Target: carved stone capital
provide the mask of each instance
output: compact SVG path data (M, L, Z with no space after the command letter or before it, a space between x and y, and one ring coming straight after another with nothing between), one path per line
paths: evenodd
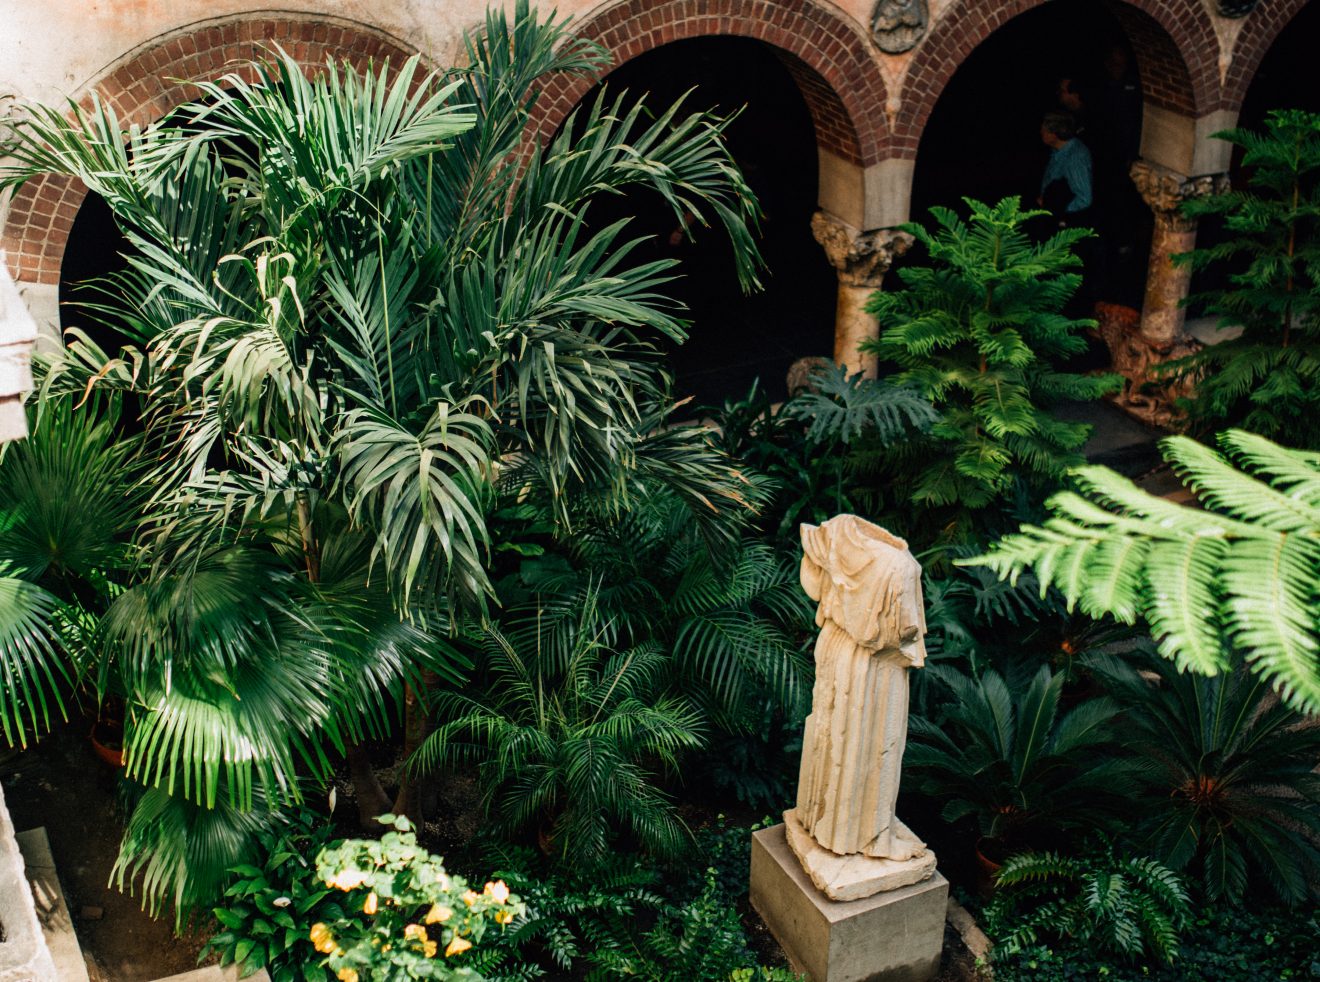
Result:
M1188 177L1161 165L1145 160L1137 160L1132 165L1130 175L1138 191L1157 217L1177 226L1180 230L1189 231L1195 228L1195 220L1181 215L1180 206L1187 200L1225 192L1229 187L1228 174L1213 174Z
M895 258L905 253L914 241L910 234L894 229L883 229L864 233L823 211L817 211L812 218L811 227L815 239L824 249L828 260L838 272L841 284L850 286L878 288Z

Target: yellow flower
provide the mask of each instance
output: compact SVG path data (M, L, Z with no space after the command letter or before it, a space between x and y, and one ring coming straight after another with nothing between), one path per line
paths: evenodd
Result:
M511 911L497 911L494 915L495 922L505 925L511 923L514 915Z
M451 908L438 904L433 904L426 916L425 921L428 924L432 924L445 921L451 918L454 913Z
M318 922L311 927L310 937L317 951L328 954L334 950L335 944L333 937L327 925Z
M433 940L427 940L424 944L424 955L428 958L434 958L437 952L438 948L437 942Z
M363 905L363 912L369 915L373 915L377 912L378 906L378 898L376 892L371 892L367 897Z
M445 951L446 958L458 954L471 948L473 943L456 934L449 943Z
M354 889L362 885L367 879L367 875L363 870L349 869L340 872L326 880L327 884L340 890L347 891Z
M359 982L359 977L358 972L354 969L345 967L338 970L337 977L342 982Z
M510 891L506 884L502 881L495 882L486 882L484 890L485 895L492 898L495 902L503 904L507 901L510 895Z
M428 937L426 930L423 926L415 923L411 923L405 926L404 933L405 940L417 940L425 942Z
M461 898L468 907L472 907L475 902L479 899L479 895L470 889L465 891Z

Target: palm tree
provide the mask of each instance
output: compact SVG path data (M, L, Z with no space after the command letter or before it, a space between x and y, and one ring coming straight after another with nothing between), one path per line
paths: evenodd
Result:
M604 861L620 833L632 836L644 848L671 855L682 847L687 832L667 796L655 787L658 769L677 771L680 753L702 744L703 717L669 689L670 659L654 641L618 650L608 643L609 624L600 616L594 591L572 605L572 616L535 604L509 611L505 626L493 625L482 632L491 681L484 693L444 692L437 697L437 713L442 721L419 750L414 763L419 769L478 762L488 811L495 827L511 831L537 827L557 858L588 866Z
M146 866L149 899L204 900L206 874L231 865L246 836L195 835L207 847L186 857L183 832L298 798L301 780L325 776L329 754L389 728L406 687L417 691L427 668L453 677L463 664L443 639L452 622L483 609L491 593L489 516L499 482L526 474L564 509L583 482L628 475L646 462L648 418L666 390L653 339L685 335L681 312L659 290L674 274L672 262L634 263L625 222L590 231L591 200L636 185L665 197L677 214L722 224L731 237L744 283L756 282L749 226L756 205L723 146L723 121L671 107L651 117L641 103L598 102L541 151L521 152L539 80L553 72L594 73L604 64L601 50L534 16L521 0L512 19L493 11L468 45L467 68L424 75L416 58L359 77L335 65L309 80L287 54L199 88L199 100L163 122L126 133L110 106L29 109L10 118L0 187L11 188L45 171L76 176L108 202L129 242L128 270L107 280L89 314L114 324L130 343L109 353L79 330L42 371L37 438L64 415L83 432L96 428L84 394L123 400L137 436L102 450L124 454L130 512L107 558L88 559L95 603L12 562L0 584L0 632L7 669L0 704L35 723L64 666L76 663L128 698L125 744L128 773L183 816L126 840L120 871ZM61 640L60 619L83 626L84 647ZM702 495L702 476L676 469L675 481ZM711 491L712 508L746 508ZM645 465L663 473L674 462L663 454Z

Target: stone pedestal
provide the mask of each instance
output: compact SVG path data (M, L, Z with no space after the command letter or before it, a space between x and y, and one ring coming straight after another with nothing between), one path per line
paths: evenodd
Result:
M881 892L860 900L841 902L829 900L812 883L788 844L784 824L753 833L750 901L784 950L794 970L805 974L814 982L927 982L939 972L949 882L937 872L922 882Z
M812 218L813 235L825 251L827 258L838 274L839 283L836 308L834 360L851 374L861 371L868 379L876 376L877 364L874 356L861 353L858 349L862 341L878 337L878 322L863 309L871 295L879 288L894 259L904 253L914 240L909 234L894 230L881 230L864 233L823 211L817 211Z

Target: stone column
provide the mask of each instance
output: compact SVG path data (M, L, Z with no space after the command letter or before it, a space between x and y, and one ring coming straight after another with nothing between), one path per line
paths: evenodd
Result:
M1189 291L1191 267L1174 264L1171 257L1195 247L1196 221L1181 214L1180 206L1186 200L1227 189L1227 176L1220 174L1191 178L1147 160L1139 160L1132 165L1131 176L1138 191L1155 214L1145 296L1141 316L1110 304L1097 304L1098 330L1110 350L1113 370L1125 378L1124 389L1113 401L1128 412L1148 423L1163 426L1173 422L1175 398L1187 393L1190 382L1160 379L1154 369L1158 364L1194 353L1200 345L1184 331L1185 309L1181 306Z
M1197 222L1182 214L1180 207L1186 200L1227 190L1227 175L1210 175L1188 178L1169 169L1145 160L1138 160L1132 166L1131 175L1137 189L1154 213L1154 227L1140 330L1143 339L1157 353L1166 354L1183 339L1184 309L1181 304L1187 296L1191 277L1191 268L1184 264L1174 265L1171 256L1190 251L1195 247Z
M892 229L884 229L864 233L824 211L817 211L812 218L812 234L825 250L827 258L837 272L839 281L835 325L834 361L845 366L850 374L860 371L868 378L876 377L876 358L860 353L858 349L863 340L878 337L878 322L864 310L865 303L880 286L894 259L904 253L913 241L910 234Z

